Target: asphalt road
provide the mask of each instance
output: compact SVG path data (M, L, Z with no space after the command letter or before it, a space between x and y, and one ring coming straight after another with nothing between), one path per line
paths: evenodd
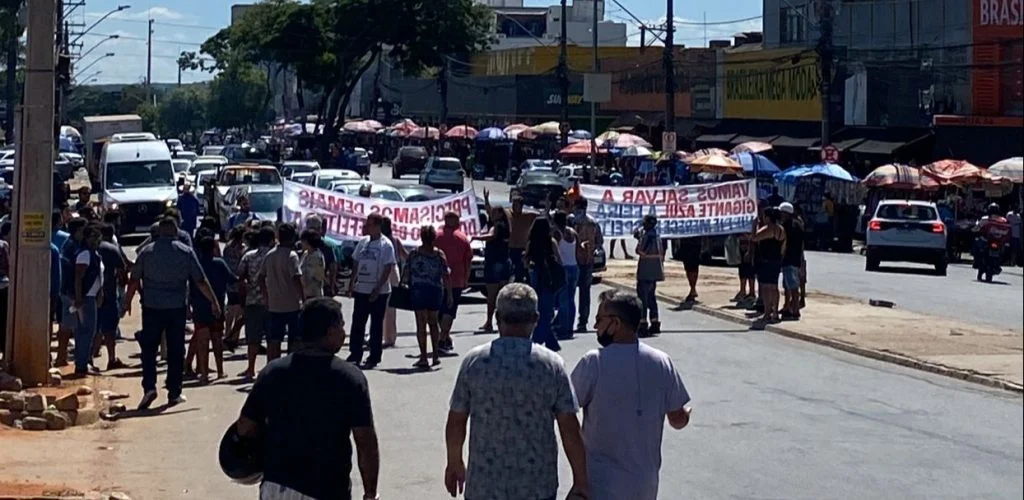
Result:
M857 254L844 254L807 252L809 287L823 292L865 300L882 299L895 302L897 306L920 313L947 316L969 322L984 323L1000 327L1020 329L1024 326L1024 281L1020 268L1008 269L991 283L976 282L975 271L968 265L951 265L945 277L934 276L932 268L913 264L886 263L877 273L864 271L864 258ZM489 190L493 200L508 200L510 187L503 182L473 181L478 195L482 195L484 189ZM417 183L415 176L407 176L400 181L392 181L390 167L373 167L370 178L375 182L392 183Z
M761 332L754 332L695 313L666 311L661 315L669 331L648 343L671 354L693 397L694 416L691 426L683 431L665 430L660 499L738 499L1020 499L1024 492L1024 432L1021 399L945 378L868 360ZM137 499L208 498L228 500L256 498L254 489L227 482L216 466L216 446L223 430L235 418L249 387L231 379L205 387L185 390L190 402L159 415L122 421L104 446L103 459L90 467L9 469L4 474L54 474L68 482L95 480L88 470L93 467ZM441 480L445 457L443 427L459 359L447 359L439 369L425 374L410 370L416 342L410 334L402 333L397 348L386 351L379 369L368 372L382 452L381 497L387 499L447 499ZM464 306L457 321L455 343L460 353L495 337L470 333L483 322L484 306L478 303ZM564 343L563 356L571 369L584 352L597 346L593 332ZM243 356L233 356L225 368L231 376L242 370ZM561 458L560 473L563 495L571 480L567 464ZM399 327L404 333L412 329L411 314L401 312ZM135 375L122 380L132 388L132 405L140 392ZM134 364L134 344L124 342L121 355ZM344 300L347 316L352 302Z

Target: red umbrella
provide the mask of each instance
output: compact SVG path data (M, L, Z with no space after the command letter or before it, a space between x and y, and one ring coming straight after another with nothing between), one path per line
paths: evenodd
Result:
M413 138L430 139L440 139L440 132L438 128L434 127L417 127L410 132L408 136Z
M592 155L594 152L591 141L584 141L571 144L559 151L559 155L566 156ZM608 154L608 150L604 148L597 148L597 154Z
M991 177L981 168L963 160L955 160L947 159L938 161L926 165L921 168L923 173L936 179L942 184L971 184Z
M683 155L682 160L688 163L701 158L709 156L729 156L729 152L718 148L705 148Z
M445 137L450 138L475 138L478 133L476 129L467 125L460 125L454 127L450 129L445 133Z
M901 164L888 164L876 168L861 181L864 186L871 188L907 189L914 190L934 190L940 187L939 181L928 175L923 175L919 169Z
M621 133L616 137L610 139L604 143L605 147L617 149L627 149L631 147L642 147L651 148L653 147L649 142L638 136L626 133Z

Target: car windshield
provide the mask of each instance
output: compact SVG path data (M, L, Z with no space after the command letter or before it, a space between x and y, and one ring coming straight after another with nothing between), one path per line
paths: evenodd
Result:
M283 194L280 192L254 192L248 194L251 211L259 213L266 213L275 212L283 205Z
M537 183L560 182L561 180L558 174L554 172L542 171L532 171L523 176L526 183Z
M190 162L186 160L175 160L171 162L175 174L184 173L190 167Z
M404 199L398 191L389 189L382 190L374 190L370 193L372 198L381 199L391 201L404 201Z
M144 161L130 162L108 163L106 167L106 188L115 189L170 186L174 186L174 173L171 162L167 160L159 160L155 161Z
M461 169L461 165L458 160L450 159L441 159L433 161L433 167L439 170L456 171Z
M301 173L312 172L316 170L316 166L314 164L304 163L287 163L283 165L283 169L289 171L293 173Z
M210 156L216 155L220 155L224 148L223 146L208 146L203 148L203 155Z
M938 219L937 214L935 209L929 206L915 205L898 205L889 204L880 206L877 217L880 218L894 220L919 221L934 221Z
M341 180L353 179L353 177L340 173L321 173L317 178L317 187L323 189L329 189L334 182ZM359 180L357 178L353 180Z
M213 162L197 162L192 164L191 171L195 173L210 171L215 171L220 164Z
M223 186L227 186L245 184L251 184L272 185L281 184L281 179L279 173L274 169L266 168L260 169L231 169L223 172L219 184Z
M421 147L402 147L399 151L398 156L404 158L424 158L428 155L425 149Z

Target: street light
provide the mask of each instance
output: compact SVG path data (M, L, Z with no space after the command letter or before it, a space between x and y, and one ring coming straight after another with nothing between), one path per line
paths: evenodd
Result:
M84 53L77 56L77 59L81 60L87 56L98 47L107 41L115 39L119 39L119 34L113 34L98 42L87 51Z
M98 70L94 72L81 79L82 80L88 82L94 81L99 75L103 73L103 71L102 70ZM78 85L83 85L81 84L75 84Z
M130 5L119 5L114 9L104 15L96 21L81 33L73 40L72 39L71 44L76 43L80 39L87 34L99 24L110 16L114 14L125 10L130 8Z
M115 55L113 52L109 52L98 58L83 68L78 72L79 74L83 73L87 71L96 64L106 58L112 57Z

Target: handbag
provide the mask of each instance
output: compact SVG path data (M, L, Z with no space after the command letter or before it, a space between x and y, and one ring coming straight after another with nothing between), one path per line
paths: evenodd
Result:
M392 286L392 291L389 298L389 307L400 310L412 311L409 268L407 260L400 274L400 280L398 284Z

